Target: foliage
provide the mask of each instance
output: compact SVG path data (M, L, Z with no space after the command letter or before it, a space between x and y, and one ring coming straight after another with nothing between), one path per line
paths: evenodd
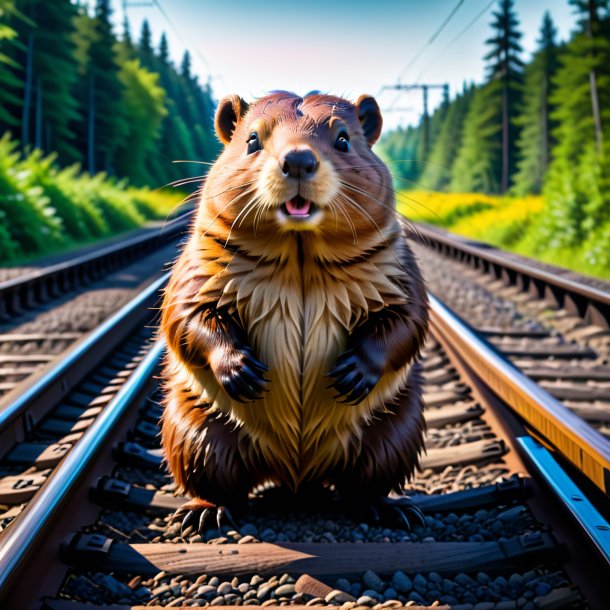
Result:
M123 95L122 104L127 126L125 139L119 145L117 151L117 166L120 175L130 176L134 184L149 184L154 181L146 169L146 161L150 156L159 137L162 122L167 113L165 106L165 90L158 85L159 75L143 68L139 60L135 59L124 63L119 74L119 78L123 85Z
M556 107L552 115L557 125L553 133L557 142L553 150L553 159L546 178L544 192L549 204L549 215L541 227L541 238L555 248L571 246L581 243L591 231L610 221L610 163L608 141L610 134L610 19L599 23L593 38L582 32L575 35L560 57L560 66L554 79L555 89L551 100ZM604 146L607 150L602 154L597 150L594 120L591 110L591 93L590 74L596 72L602 126L605 130Z
M92 176L80 174L77 166L61 170L56 167L54 155L44 157L39 150L22 161L17 150L17 143L6 135L0 139L0 264L42 255L140 226L147 219L164 218L178 206L179 195L125 187L124 183L109 180L103 173Z
M154 45L150 28L145 22L139 45L132 42L128 21L123 25L123 38L119 40L111 25L111 0L98 0L88 3L71 0L0 0L0 134L9 131L21 140L21 150L24 155L36 147L47 155L55 151L54 164L60 167L78 163L92 174L102 171L109 176L129 179L132 183L159 186L184 177L184 167L173 164L178 158L209 162L220 150L212 128L213 104L210 85L202 85L191 72L189 55L185 56L179 69L173 65L167 38L163 35L157 50ZM165 147L154 145L161 136L166 143Z
M444 115L438 136L434 141L433 147L422 171L421 183L432 190L444 190L448 186L451 179L451 166L462 144L462 135L464 119L471 103L474 87L465 87L463 93L457 96Z
M35 0L18 0L20 13L27 18L17 21L16 28L22 46L14 51L14 59L23 69L17 71L24 84L22 97L18 103L11 106L14 121L22 126L19 134L23 150L35 147L46 150L55 150L64 161L73 157L76 153L71 123L79 119L78 104L73 90L77 79L77 65L74 55L74 45L71 37L76 10L71 0L57 0L52 3Z
M452 168L450 189L459 192L481 191L487 193L496 193L500 191L501 183L501 122L499 111L501 96L501 85L497 80L483 87L479 87L475 90L464 121L461 144Z
M514 192L520 195L531 193L540 193L550 160L550 153L555 141L552 135L556 123L550 118L554 108L548 100L553 94L553 79L557 70L559 52L556 41L557 32L548 12L544 16L538 41L539 49L527 67L525 72L523 109L515 122L522 130L517 145L519 154L518 169L514 177Z
M16 29L16 24L22 17L17 11L13 0L0 0L0 84L0 125L4 124L5 128L13 128L20 123L9 111L10 106L18 106L21 102L21 97L24 81L15 74L20 67L13 57L14 53L24 45L18 40L18 33Z

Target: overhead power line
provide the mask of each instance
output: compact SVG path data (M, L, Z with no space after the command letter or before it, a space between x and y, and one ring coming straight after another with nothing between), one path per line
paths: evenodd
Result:
M424 67L415 80L417 83L427 71L448 49L472 27L496 2L496 0L491 0L464 28Z
M427 48L432 44L458 11L460 7L464 4L465 0L458 0L457 4L454 7L449 14L424 45L411 59L399 75L397 80L399 83L401 79L414 64Z
M175 34L187 50L189 46L176 25L167 12L160 3L160 0L151 0L154 5L159 11ZM198 47L194 47L193 51L196 56L201 62L207 70L210 77L214 78L216 76L224 84L223 80L221 75L213 75L211 66L203 54Z

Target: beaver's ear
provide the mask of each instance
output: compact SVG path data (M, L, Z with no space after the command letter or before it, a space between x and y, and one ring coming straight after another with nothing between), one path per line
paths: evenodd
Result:
M249 105L240 97L234 94L223 97L218 105L215 116L215 129L218 137L225 146L230 142L235 126L248 110Z
M370 148L380 136L383 122L380 109L376 101L372 96L366 95L361 95L356 102L356 110L366 139Z

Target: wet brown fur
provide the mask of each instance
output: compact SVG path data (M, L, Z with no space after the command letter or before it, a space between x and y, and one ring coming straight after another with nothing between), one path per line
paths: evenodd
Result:
M379 135L381 120L376 102L365 95L355 105L343 99L324 95L297 96L280 91L248 105L235 95L220 102L215 128L226 147L209 173L192 235L176 264L163 302L162 331L169 347L164 373L166 394L162 431L165 456L181 492L219 504L237 503L256 485L270 479L295 491L309 484L334 485L343 493L382 495L401 487L417 465L423 433L420 379L414 362L424 341L427 325L427 300L421 274L397 222L390 174L369 148ZM335 401L335 390L326 388L333 380L324 376L348 347L380 361L382 376L369 395L355 406ZM269 367L269 392L248 404L230 398L219 379L236 372L244 361L244 348ZM314 179L306 181L287 180L280 168L285 151L305 146L313 150L320 163ZM316 203L323 212L312 226L301 228L279 220L278 206L298 193ZM349 131L351 149L347 154L334 149L336 134L342 129ZM253 128L259 133L263 149L249 156L245 144Z

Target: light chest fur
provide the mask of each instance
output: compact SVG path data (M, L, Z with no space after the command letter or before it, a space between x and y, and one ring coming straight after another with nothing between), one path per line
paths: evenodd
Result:
M219 304L238 314L257 357L270 368L271 389L261 400L244 404L230 399L209 371L198 371L196 375L203 401L228 414L247 438L242 450L247 452L258 451L280 476L283 483L296 490L301 482L319 479L331 467L345 464L351 449L357 450L363 421L374 416L374 411L404 383L409 368L386 374L368 397L355 407L334 401L335 391L327 388L330 382L325 375L346 347L348 333L370 313L389 305L403 303L409 298L397 286L396 280L405 274L393 247L381 248L355 263L322 262L315 243L305 236L286 245L278 258L254 260L235 254L225 269L209 279L201 289L222 292Z

